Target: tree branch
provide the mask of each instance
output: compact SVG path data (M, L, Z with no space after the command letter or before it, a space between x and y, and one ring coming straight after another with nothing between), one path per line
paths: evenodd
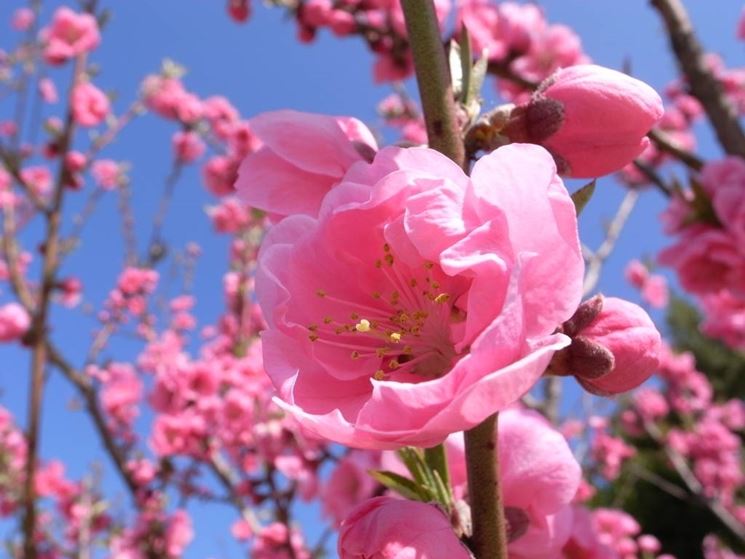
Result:
M465 432L465 445L467 468L467 473L473 530L471 541L471 547L477 559L507 559L507 528L500 484L497 436L498 414L494 414L479 425Z
M452 85L435 10L432 0L402 0L402 6L405 17L427 131L430 147L444 154L462 167L465 163L465 153L460 128L457 122Z
M664 21L672 50L677 60L680 69L687 79L691 94L701 103L710 120L720 144L728 154L745 157L745 135L733 107L726 97L721 84L707 65L702 47L696 36L691 22L681 0L650 0L650 4L657 10Z

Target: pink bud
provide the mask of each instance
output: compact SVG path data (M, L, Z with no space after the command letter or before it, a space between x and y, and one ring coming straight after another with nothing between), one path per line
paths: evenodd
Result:
M205 151L205 145L197 133L192 131L177 131L172 138L172 144L175 158L179 161L185 164L193 162L201 157Z
M228 13L233 20L240 23L246 22L250 16L250 6L248 0L228 0Z
M649 144L646 134L663 115L662 101L657 93L648 85L617 71L594 65L577 65L558 71L542 83L527 105L516 107L504 132L512 141L536 143L544 146L552 153L562 174L578 178L587 178L605 175L619 170L639 155Z
M581 337L594 343L610 351L614 358L614 368L606 374L596 378L584 371L574 371L580 383L590 392L601 395L610 395L628 391L644 382L658 366L661 347L661 336L647 313L639 306L621 299L610 297L604 299L602 310L594 321L581 332Z
M0 307L0 342L10 342L19 339L23 336L30 326L31 320L28 314L23 307L16 303L9 303Z

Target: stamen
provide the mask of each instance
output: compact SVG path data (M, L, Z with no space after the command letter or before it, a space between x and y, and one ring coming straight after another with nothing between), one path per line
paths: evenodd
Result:
M371 326L370 322L366 319L361 319L355 326L356 331L363 333L368 332L369 332L371 328L369 327Z

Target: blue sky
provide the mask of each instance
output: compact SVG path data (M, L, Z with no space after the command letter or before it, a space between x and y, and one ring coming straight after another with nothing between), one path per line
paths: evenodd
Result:
M95 82L104 89L117 92L116 109L122 111L135 94L144 75L158 71L163 58L170 58L187 67L186 86L201 96L225 94L245 116L280 108L356 116L372 126L380 125L374 106L391 91L387 86L372 84L371 57L359 40L339 40L323 32L312 46L300 44L295 38L295 26L279 11L254 2L254 15L247 25L235 25L225 14L222 0L131 0L124 2L101 0L113 13L102 44L91 59L102 68ZM628 59L634 74L660 90L675 76L660 21L644 1L547 0L543 2L550 21L569 24L581 34L586 52L598 63L618 69ZM222 302L221 273L227 261L225 240L212 235L203 207L211 202L194 167L185 173L177 187L174 205L165 225L165 237L176 249L196 240L204 250L196 275L197 315L206 325L219 314ZM141 249L149 235L149 224L170 165L170 137L175 127L150 116L133 123L103 155L132 162L131 180ZM71 407L72 393L54 373L47 384L43 422L42 457L64 459L74 477L82 474L96 461L104 465L106 486L126 499L96 441L86 417ZM82 248L66 265L64 273L75 273L85 280L87 302L101 303L121 266L121 244L114 197L108 196L89 225ZM657 218L665 202L655 191L645 193L604 273L601 285L605 293L635 298L621 278L624 265L630 258L654 254L665 244ZM711 2L687 1L706 46L722 54L731 66L741 64L743 45L735 40L734 29L742 4L733 0ZM192 508L198 537L185 557L242 557L227 530L235 517L231 510L212 507L206 512ZM26 356L11 348L0 346L0 403L25 418L28 363ZM624 193L610 178L600 180L597 195L581 218L583 240L593 247L600 241L602 226L613 213ZM80 360L96 324L90 317L57 308L52 323L59 325L52 335ZM0 48L10 48L18 36L6 25L12 11L24 4L19 0L1 0L0 5ZM701 153L708 157L719 156L707 127L701 126ZM122 359L135 354L136 346L119 340L110 355ZM68 216L79 209L85 194L77 195L69 205ZM497 102L489 84L485 89L486 109ZM44 1L44 13L47 17L60 2ZM0 120L11 113L7 102L0 102ZM60 82L68 67L52 72ZM8 295L0 291L0 302L6 302ZM302 514L311 524L313 512Z

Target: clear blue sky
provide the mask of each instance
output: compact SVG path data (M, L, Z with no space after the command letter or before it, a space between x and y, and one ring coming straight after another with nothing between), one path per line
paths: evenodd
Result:
M379 125L374 105L389 93L389 88L371 83L371 57L358 39L338 40L323 32L313 45L302 45L295 40L295 26L278 9L267 9L254 0L254 14L248 25L236 25L224 14L224 0L130 0L125 2L101 1L114 12L103 42L91 59L103 69L95 81L100 87L117 92L116 107L120 112L133 97L144 75L157 71L166 56L188 67L187 86L201 96L220 94L227 96L245 116L280 108L356 116L374 126ZM569 24L581 34L586 52L599 64L619 68L628 59L635 75L661 90L675 75L659 20L644 1L547 0L543 2L550 21ZM203 209L210 201L194 168L178 184L174 206L166 222L165 237L177 248L195 240L205 249L196 277L197 315L205 325L219 314L222 302L221 273L227 261L225 240L212 235ZM132 162L131 174L140 243L144 245L160 191L170 164L170 137L175 127L150 116L130 126L103 156ZM74 478L83 474L92 462L101 462L106 472L105 483L110 492L127 499L101 452L85 415L71 409L72 391L53 373L47 386L43 421L42 458L63 458ZM75 273L85 279L86 302L101 303L121 266L121 244L114 197L107 196L97 217L90 223L83 247L68 263L65 273ZM657 218L665 203L656 191L645 194L605 272L601 286L606 293L634 298L634 293L619 279L629 258L655 254L664 243ZM707 47L722 54L730 65L742 64L743 45L734 39L734 27L743 3L732 0L687 1ZM215 507L201 510L191 507L198 537L185 556L189 558L213 557L234 558L243 556L227 531L235 517L231 510ZM24 424L28 373L27 358L14 349L0 346L0 403L15 412ZM602 225L612 214L624 192L610 179L601 179L597 195L582 218L583 240L593 247L599 243ZM55 339L80 360L96 322L75 312L55 308ZM7 24L12 10L24 4L19 0L1 0L0 5L0 48L10 48L16 37ZM110 355L120 360L132 355L137 347L119 340ZM717 156L709 131L702 128L702 155ZM47 17L60 2L44 1L44 12ZM0 102L0 119L9 117L8 102ZM78 193L68 209L75 212L84 196ZM486 87L487 105L497 103L490 86ZM60 78L69 68L52 72ZM0 303L9 297L0 292Z

